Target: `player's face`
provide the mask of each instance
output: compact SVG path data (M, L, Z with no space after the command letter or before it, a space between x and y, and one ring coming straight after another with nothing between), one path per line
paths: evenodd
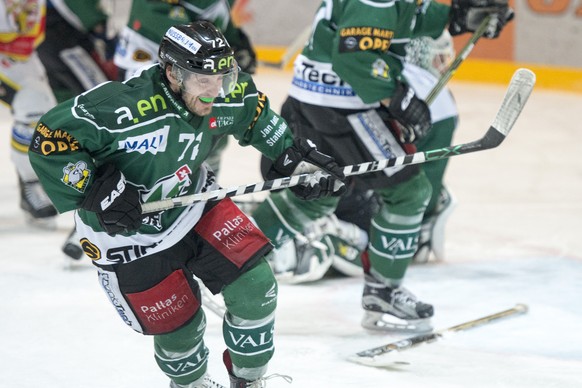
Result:
M229 95L234 89L236 85L238 77L238 66L234 60L232 60L233 65L229 71L223 74L214 74L210 75L191 72L176 66L171 70L172 78L178 82L183 102L192 113L201 116L205 116L211 113L215 97Z
M192 73L184 79L182 90L182 99L187 108L193 113L199 116L205 116L211 113L214 100L217 97L221 94L224 75L205 75Z

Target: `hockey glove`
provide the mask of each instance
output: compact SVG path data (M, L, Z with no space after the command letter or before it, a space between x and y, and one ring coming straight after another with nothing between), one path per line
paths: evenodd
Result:
M489 15L496 19L489 24L489 27L483 35L487 38L497 38L506 24L513 19L514 13L512 9L508 6L507 0L452 0L450 15L449 31L453 36L468 32L475 32L485 17Z
M391 98L389 106L386 107L390 116L392 127L395 127L397 133L402 143L412 143L424 137L431 126L431 114L427 104L416 96L414 90L402 82L398 82L395 93Z
M284 151L274 163L266 175L268 179L273 179L305 173L314 173L314 178L303 184L289 188L296 196L305 200L309 200L329 196L339 196L343 194L346 189L343 181L345 178L342 167L341 169L332 157L317 151L316 147L310 140L302 138L296 138L293 145Z
M137 190L132 186L127 184L124 176L114 165L106 165L98 169L96 178L91 185L87 193L85 198L81 204L81 208L90 211L95 212L103 229L110 235L135 231L141 226L143 218L141 208L140 196Z

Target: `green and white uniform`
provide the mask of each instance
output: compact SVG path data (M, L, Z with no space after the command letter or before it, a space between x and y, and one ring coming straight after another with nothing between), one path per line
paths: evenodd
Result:
M159 66L155 65L139 76L123 83L111 82L102 85L60 105L41 118L30 157L35 170L40 172L42 182L57 209L61 212L78 209L97 167L106 163L112 163L123 172L128 182L138 188L144 202L201 192L208 179L203 163L217 141L225 135L233 135L243 146L252 145L268 157L275 158L292 144L292 138L283 119L269 108L269 102L263 94L258 92L250 76L241 74L236 90L224 99L217 98L211 116L201 117L191 114L161 79ZM80 236L88 239L99 247L102 240L109 247L117 245L134 245L146 247L148 252L159 251L176 241L194 226L205 203L199 203L186 207L173 209L149 217L135 234L110 236L103 232L94 213L79 208L76 215ZM96 264L117 264L116 260L102 256L93 258Z
M399 0L382 1L378 0L323 1L312 23L312 34L294 64L294 74L288 97L282 108L282 116L287 119L295 135L311 138L322 152L333 156L339 165L350 165L398 156L415 151L415 144L402 144L390 128L380 101L392 97L398 81L407 82L402 73L406 44L413 38L419 36L439 37L449 21L449 6L430 1L418 2ZM409 264L417 248L421 221L431 195L431 186L423 171L417 165L398 169L387 169L382 172L366 174L352 178L356 187L374 189L382 202L382 207L372 221L369 233L368 258L364 266L367 272L387 287L399 287ZM333 212L337 203L329 199L305 203L283 192L275 194L253 214L259 226L276 245L280 245L317 218Z
M60 104L42 117L35 132L29 154L31 162L43 185L59 212L74 210L77 227L84 251L98 267L99 282L126 325L139 332L153 335L158 365L176 383L186 385L202 379L206 369L208 353L203 341L205 319L200 304L200 292L194 276L200 278L213 293L222 292L227 310L223 326L225 341L238 376L254 380L262 376L274 351L273 338L274 317L277 295L277 285L264 256L271 249L268 240L229 199L211 203L200 203L148 215L135 233L110 236L103 231L95 214L79 208L94 181L97 168L105 164L112 164L124 174L127 184L137 188L143 202L197 193L218 187L204 161L220 137L233 135L242 146L252 146L269 158L276 158L293 143L292 136L285 121L270 109L267 97L258 90L249 74L241 73L234 91L224 98L216 98L210 115L202 117L191 114L168 86L157 64L123 83L108 82Z

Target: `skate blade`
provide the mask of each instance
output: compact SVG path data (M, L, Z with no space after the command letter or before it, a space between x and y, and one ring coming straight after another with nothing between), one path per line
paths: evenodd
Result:
M387 354L379 356L365 356L351 355L346 358L348 361L362 365L378 368L379 367L394 369L399 369L411 365L411 363L404 358L399 354Z
M423 333L432 331L433 329L430 318L405 320L396 317L392 315L383 313L366 311L360 325L366 329L374 331L395 332Z

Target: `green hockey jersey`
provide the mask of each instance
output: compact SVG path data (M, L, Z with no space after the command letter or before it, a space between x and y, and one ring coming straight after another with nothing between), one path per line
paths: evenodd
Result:
M449 18L449 6L427 0L331 0L323 2L315 16L312 33L302 52L294 63L294 76L289 95L303 102L323 106L347 109L365 109L378 106L378 101L390 97L395 89L395 80L400 77L405 51L405 45L413 38L419 36L429 36L437 38L446 26Z
M96 170L101 165L112 163L125 175L127 182L139 191L143 202L197 193L207 189L218 188L204 163L216 142L223 136L233 135L242 146L251 145L271 159L275 159L292 144L292 136L286 122L270 108L268 98L257 89L250 75L241 72L235 90L224 98L216 98L211 114L202 117L191 114L163 80L159 65L154 65L139 75L124 82L107 82L55 107L40 119L29 150L30 161L46 191L57 209L62 212L78 209L94 179ZM117 263L122 259L98 253L102 247L132 247L125 262L171 246L195 225L201 214L204 202L149 215L136 233L111 237L103 231L95 213L80 209L76 213L77 231L85 241L85 252L94 251L96 261L101 264Z

